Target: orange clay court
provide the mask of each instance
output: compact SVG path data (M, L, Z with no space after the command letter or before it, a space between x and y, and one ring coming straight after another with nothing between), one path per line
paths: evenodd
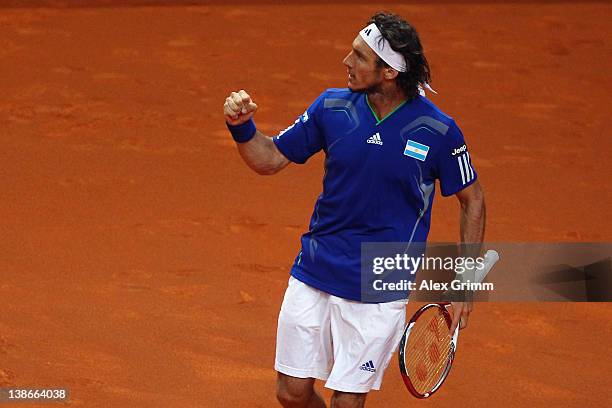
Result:
M610 125L612 6L603 2L485 3L472 2L404 5L357 2L273 5L269 2L190 6L182 2L158 2L156 7L143 7L144 1L5 1L0 5L0 234L0 386L39 387L61 386L70 388L70 407L276 407L274 357L276 322L289 270L322 184L322 154L302 166L292 165L275 177L256 176L241 160L224 123L221 107L229 91L245 88L259 105L256 124L267 133L276 133L294 121L324 88L345 86L346 71L341 62L357 32L377 9L389 9L408 19L418 28L433 72L434 102L456 119L465 134L486 195L488 210L487 241L609 241L612 235L610 178L612 143ZM442 390L428 401L417 401L405 390L394 358L380 390L368 396L368 407L600 407L609 404L612 327L612 305L603 303L477 303L468 328L462 332L456 363ZM458 240L458 200L436 198L430 242Z

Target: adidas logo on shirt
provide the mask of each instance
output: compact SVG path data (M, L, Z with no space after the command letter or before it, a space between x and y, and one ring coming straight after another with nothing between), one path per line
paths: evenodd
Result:
M365 363L360 366L360 370L372 372L376 372L376 370L374 366L372 361L371 360Z
M367 139L367 143L375 144L379 145L383 145L383 142L381 138L379 133L377 132L369 138Z

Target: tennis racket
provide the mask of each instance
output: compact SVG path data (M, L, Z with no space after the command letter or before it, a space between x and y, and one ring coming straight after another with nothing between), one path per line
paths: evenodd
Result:
M451 336L450 331L452 320L447 308L451 303L432 303L424 306L416 312L407 324L400 342L398 355L400 370L403 380L410 393L419 398L428 398L440 388L450 371L456 353L459 325ZM484 268L476 272L475 281L482 282L495 263L500 259L497 252L489 249L484 256Z

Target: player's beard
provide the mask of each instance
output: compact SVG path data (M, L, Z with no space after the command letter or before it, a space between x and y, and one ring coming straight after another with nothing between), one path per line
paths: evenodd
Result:
M382 93L382 83L378 83L370 86L364 89L362 92L364 92L367 94L378 94Z
M382 82L377 82L379 83L376 83L357 88L353 86L352 88L348 88L353 92L366 93L366 94L379 93L382 91Z
M373 83L357 88L353 87L350 91L369 94L378 93L382 93L382 83L383 83L381 75L382 68L378 68L373 75L374 79L378 78L378 81L374 81Z

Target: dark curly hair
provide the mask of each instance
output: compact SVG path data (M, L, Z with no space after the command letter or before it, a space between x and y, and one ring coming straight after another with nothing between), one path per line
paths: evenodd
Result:
M399 72L397 78L398 84L404 92L407 98L412 99L418 95L418 88L419 84L430 83L431 79L430 74L430 69L426 58L416 29L398 15L391 13L380 11L373 15L365 26L375 23L382 35L390 44L393 50L403 55L406 61L407 72ZM389 67L382 59L378 58L378 66L383 67Z

